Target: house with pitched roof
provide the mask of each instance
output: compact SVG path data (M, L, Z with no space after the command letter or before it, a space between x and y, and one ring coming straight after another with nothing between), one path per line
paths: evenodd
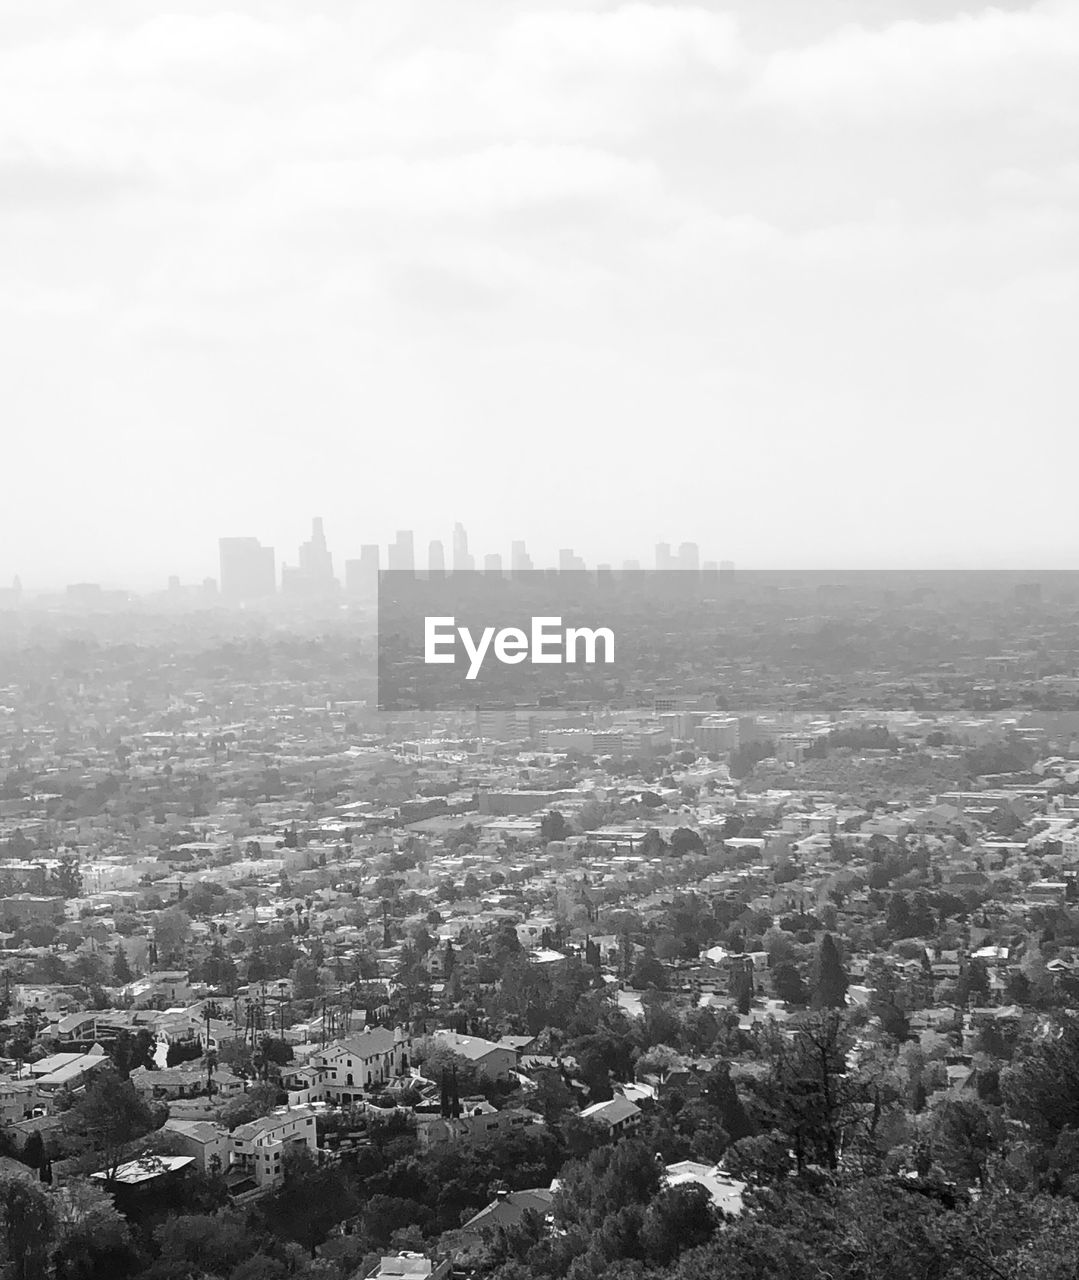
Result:
M283 1167L285 1151L292 1146L305 1146L313 1153L318 1150L314 1112L308 1107L278 1111L239 1127L230 1134L230 1168L249 1174L259 1186L268 1186L280 1181L284 1173Z
M477 1241L482 1239L484 1235L501 1227L513 1226L520 1222L529 1211L544 1219L551 1211L554 1196L554 1192L548 1188L534 1188L517 1191L500 1191L492 1202L462 1225L460 1230L463 1235Z
M582 1119L589 1120L603 1127L611 1138L621 1138L635 1131L640 1125L642 1112L636 1104L623 1096L616 1096L610 1100L593 1104L583 1109L580 1113Z
M311 1055L308 1065L319 1073L317 1081L305 1075L303 1089L308 1100L326 1100L346 1105L367 1095L380 1092L390 1080L408 1071L412 1049L412 1037L406 1028L367 1027L359 1033L328 1044Z
M432 1041L437 1045L459 1055L475 1065L478 1075L490 1080L506 1080L517 1067L517 1050L512 1044L493 1042L479 1037L463 1035L451 1030L438 1030L433 1033Z

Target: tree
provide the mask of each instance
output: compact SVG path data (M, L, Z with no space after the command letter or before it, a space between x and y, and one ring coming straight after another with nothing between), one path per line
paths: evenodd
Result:
M814 1163L835 1171L844 1137L862 1120L872 1125L873 1092L866 1082L847 1069L847 1055L852 1044L841 1014L832 1009L809 1016L799 1027L790 1044L778 1032L768 1041L769 1073L764 1079L750 1081L756 1113L766 1125L787 1135L799 1171Z
M229 1100L222 1109L220 1115L221 1123L231 1130L269 1114L278 1103L279 1089L275 1084L261 1083L252 1087L242 1094Z
M984 1191L987 1185L989 1157L1000 1147L1003 1137L1003 1125L998 1114L975 1099L946 1098L933 1108L931 1130L934 1150L947 1172L964 1185L976 1184Z
M772 972L773 985L776 996L787 1004L798 1006L808 1003L809 991L797 967L791 962L782 962L775 967Z
M1020 1046L1013 1061L1001 1074L1001 1091L1009 1116L1029 1125L1035 1135L1043 1141L1053 1142L1064 1128L1079 1129L1079 1016L1064 1014L1059 1015L1051 1034L1030 1040Z
M646 948L633 966L631 981L633 987L639 991L652 986L658 989L663 989L667 986L666 971L650 948Z
M112 1280L133 1273L140 1261L128 1224L115 1207L111 1195L88 1180L80 1179L68 1181L54 1192L51 1201L55 1213L57 1241L53 1256L57 1280Z
M82 877L79 867L79 861L77 855L64 855L60 860L57 868L52 874L52 886L59 895L67 899L82 897Z
M113 978L115 983L120 986L127 986L133 979L133 975L124 946L120 943L117 947L113 961Z
M226 952L220 940L215 940L202 965L202 980L211 986L232 994L237 984L237 967L234 960ZM220 926L222 932L227 926Z
M28 1137L20 1155L21 1162L36 1171L40 1170L46 1161L46 1155L44 1142L40 1132L35 1130Z
M162 1257L169 1260L177 1270L169 1273L186 1276L226 1275L243 1260L255 1253L263 1240L248 1228L242 1215L232 1209L213 1214L198 1214L170 1217L154 1231L154 1236Z
M668 853L668 845L658 830L654 828L646 831L638 847L638 852L642 857L649 858L662 857Z
M964 1006L972 1001L976 1004L984 1004L989 998L990 986L987 968L984 961L971 959L960 979L957 999L957 1003Z
M831 934L825 933L821 939L813 966L810 985L813 1009L840 1009L846 1006L846 995L849 984L847 974L842 964L838 948Z
M48 1272L49 1251L54 1237L55 1226L53 1213L47 1194L32 1183L17 1177L0 1179L0 1229L8 1266L12 1280L44 1280Z
M555 1126L563 1115L574 1106L573 1096L560 1074L553 1070L544 1070L535 1077L536 1088L529 1105L540 1112L549 1128Z
M172 907L157 913L154 922L154 940L158 954L164 963L174 963L182 958L183 949L190 932L190 917L178 907Z
M332 1165L319 1165L305 1146L294 1146L286 1150L283 1162L283 1180L280 1190L269 1199L266 1216L269 1229L304 1246L314 1258L317 1248L336 1224L358 1211L359 1204L340 1169Z
M152 1033L147 1029L140 1029L134 1033L122 1027L117 1034L110 1051L110 1057L117 1074L123 1079L127 1079L131 1071L143 1067L151 1069L155 1066L156 1041Z
M101 1157L106 1181L113 1182L118 1168L130 1155L134 1143L150 1131L159 1127L167 1117L167 1109L152 1108L139 1094L131 1083L111 1066L98 1071L82 1096L65 1116L65 1127L76 1134L87 1137Z
M195 884L187 894L183 902L183 909L190 916L205 916L221 912L222 906L226 891L222 886L211 882L202 881Z
M744 1016L750 1012L754 995L753 967L749 961L733 966L731 977L731 994L734 999L739 1013Z
M557 810L551 810L543 815L540 822L540 838L545 843L565 840L570 833L570 829L562 813Z
M514 926L508 923L499 928L495 933L491 941L491 955L494 961L500 968L504 967L510 960L523 955L523 949Z
M594 1101L608 1100L612 1095L610 1080L612 1075L617 1079L626 1080L632 1077L631 1044L627 1036L606 1031L597 1031L575 1039L566 1046L566 1051L578 1064L580 1078L588 1086L590 1099Z
M1031 981L1021 969L1011 969L1005 983L1005 997L1009 1003L1025 1006L1030 1002L1032 987Z
M904 893L896 892L889 896L886 919L886 923L889 933L896 938L904 938L910 936L913 931L911 928L910 909L908 901Z
M705 1079L702 1093L705 1102L715 1113L719 1124L733 1143L752 1136L756 1130L744 1107L731 1076L729 1063L721 1060L709 1072Z
M319 980L319 970L310 961L301 959L297 961L292 971L293 993L297 1000L307 1000L314 999L318 994L320 989Z
M477 1092L480 1087L480 1078L476 1064L434 1038L418 1045L416 1055L425 1079L438 1083L455 1075L459 1091L466 1095Z
M71 976L76 983L85 986L91 986L100 985L108 977L105 963L99 955L92 953L81 953L76 958L71 968Z
M177 1040L170 1042L166 1054L166 1067L173 1067L178 1066L185 1062L197 1060L202 1057L202 1045L197 1041L186 1042Z
M650 1074L665 1078L672 1071L685 1067L685 1059L677 1050L666 1044L657 1043L644 1051L635 1063L635 1071L638 1078Z
M260 1038L258 1047L261 1058L266 1064L279 1067L290 1064L294 1058L294 1052L290 1043L282 1037L264 1035Z
M630 1138L613 1146L605 1146L591 1153L586 1160L570 1162L561 1172L559 1188L555 1195L553 1209L556 1225L564 1228L578 1226L587 1232L598 1228L607 1217L630 1205L648 1203L660 1189L660 1170L648 1143Z
M705 849L703 841L698 832L686 827L679 827L671 834L669 853L675 857L682 857L690 853L703 853Z
M640 1237L647 1260L659 1265L670 1263L683 1251L701 1245L710 1238L716 1229L717 1217L705 1187L690 1184L665 1189L649 1204L641 1224Z

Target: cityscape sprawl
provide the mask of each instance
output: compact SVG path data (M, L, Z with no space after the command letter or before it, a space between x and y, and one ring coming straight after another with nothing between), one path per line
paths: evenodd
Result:
M660 610L650 596L603 594L626 664L567 672L530 701L504 681L493 701L395 683L393 701L378 707L377 549L348 564L339 585L320 521L291 571L253 538L221 541L221 582L140 598L81 585L56 597L10 591L0 603L1 1248L14 1277L477 1277L505 1280L802 1276L1064 1276L1079 1252L1079 574L742 574L684 547L656 568L679 576ZM449 564L434 550L426 573L478 573L460 525ZM395 573L416 572L404 533L389 556ZM578 582L592 571L567 551L559 568ZM487 556L485 574L512 579L515 569ZM536 572L517 545L516 573Z

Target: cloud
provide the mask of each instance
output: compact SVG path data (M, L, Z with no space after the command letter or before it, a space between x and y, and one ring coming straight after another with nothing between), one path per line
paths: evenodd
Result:
M119 168L97 167L61 158L53 160L31 156L21 157L0 158L0 205L11 211L64 211L89 204L115 200L133 192L147 189L150 184L149 175L137 168Z
M561 205L581 215L610 202L635 210L663 204L662 180L654 165L646 159L633 160L596 148L570 144L521 142L502 143L435 156L410 156L387 153L309 163L294 163L273 172L272 188L258 193L272 199L277 210L307 211L319 207L378 214L424 222L469 219L490 219L531 209L547 217Z
M756 103L810 114L851 113L849 124L873 128L882 117L939 124L952 118L997 117L1019 109L1075 121L1075 67L1079 49L1079 10L1072 4L1049 0L1018 10L988 8L934 21L899 21L878 30L850 24L805 47L776 49L767 57L750 97Z
M178 438L199 429L261 494L294 482L284 443L298 420L311 486L334 488L340 473L319 463L353 449L359 404L381 467L432 460L413 494L371 494L370 503L436 505L452 452L440 433L448 422L497 456L508 409L538 438L603 453L599 491L583 507L643 484L620 442L654 462L656 521L713 520L716 487L731 470L771 484L770 510L797 510L804 496L858 488L815 463L810 441L827 436L829 465L866 427L921 431L923 451L951 431L1009 430L1016 403L1053 433L1074 403L1061 335L1076 301L1079 231L1073 138L1079 121L1079 18L1072 3L990 5L879 0L870 6L736 0L723 8L674 0L311 0L303 6L235 0L227 11L204 0L21 3L0 62L0 267L6 277L0 336L20 377L12 405L28 475L45 432L97 432L103 442L148 422ZM527 511L532 471L514 486L513 508ZM193 456L183 474L196 487L212 469ZM274 422L274 449L250 448L265 422ZM677 484L664 485L663 458L679 469ZM640 503L623 525L631 542Z

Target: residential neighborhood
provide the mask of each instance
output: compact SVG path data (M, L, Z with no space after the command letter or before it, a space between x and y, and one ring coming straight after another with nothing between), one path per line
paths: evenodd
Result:
M55 659L32 645L7 649L0 738L1 1129L6 1195L37 1198L57 1269L88 1257L86 1276L359 1277L376 1276L681 1280L812 1214L908 1215L921 1203L968 1225L1009 1196L1041 1214L1074 1186L1079 1070L1079 700L1068 602L1018 612L1009 586L972 616L942 601L787 597L783 624L766 595L729 620L719 667L703 655L675 676L642 659L639 688L601 699L383 712L350 695L365 679L334 656L354 639L343 625L297 666L287 637L269 648L260 678L244 678L251 643L147 615L145 651L107 644L71 649L62 673L44 678ZM915 658L892 642L897 613L930 633ZM832 637L826 649L802 643L816 629Z

